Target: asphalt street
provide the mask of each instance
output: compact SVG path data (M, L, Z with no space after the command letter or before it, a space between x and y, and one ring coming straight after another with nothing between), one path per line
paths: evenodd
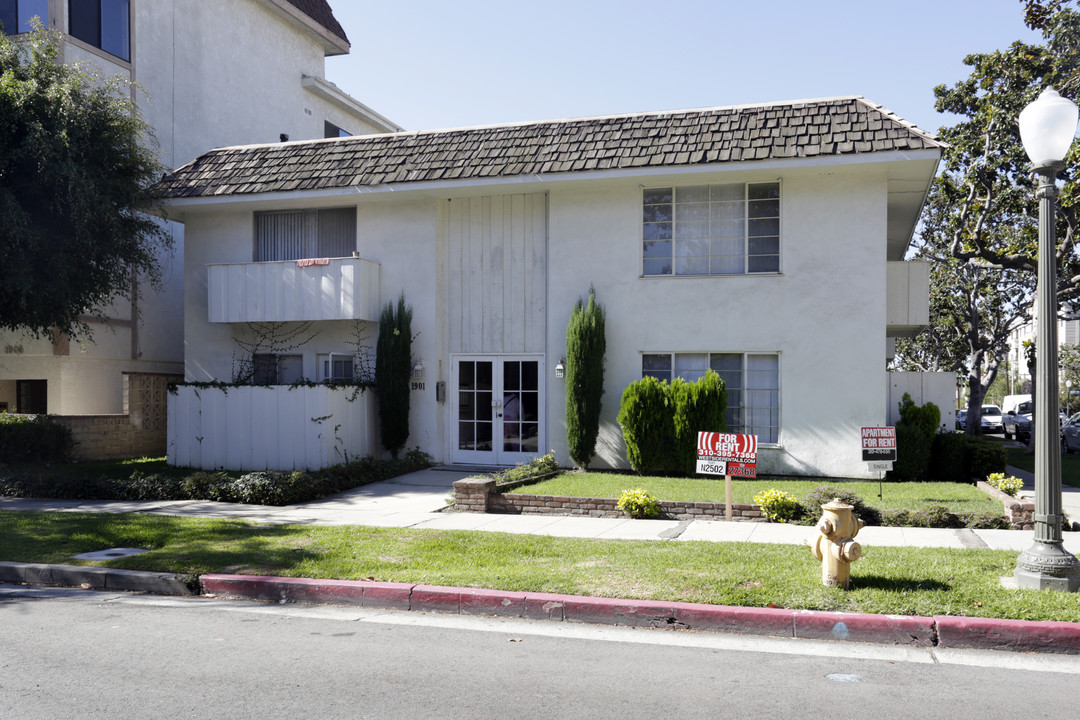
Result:
M1080 674L1080 659L1073 657L836 643L438 615L94 592L86 590L0 586L0 717L9 718L335 718L676 718L869 716L882 720L894 718L1059 718L1075 716L1075 687Z

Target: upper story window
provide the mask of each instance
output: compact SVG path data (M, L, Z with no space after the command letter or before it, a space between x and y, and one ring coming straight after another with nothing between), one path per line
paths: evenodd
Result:
M126 61L130 61L130 17L129 8L130 0L69 0L69 34L74 37Z
M349 257L356 248L356 208L335 208L331 209L260 212L255 214L255 262L295 260L309 258Z
M645 189L643 195L643 275L727 275L757 273L778 273L780 269L780 182L722 184Z
M340 127L328 121L324 121L324 138L331 138L350 137L353 135Z
M779 434L780 389L779 384L779 355L756 353L650 353L642 355L642 374L670 382L676 376L692 382L703 376L708 369L715 370L724 382L727 392L727 406L725 414L727 432L755 434L761 443L777 443Z
M43 25L48 26L49 19L48 0L0 0L0 23L5 34L17 34L31 31L31 19L36 16L40 18Z

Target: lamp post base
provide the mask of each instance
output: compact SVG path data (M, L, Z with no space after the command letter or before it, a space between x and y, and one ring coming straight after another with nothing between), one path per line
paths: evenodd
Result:
M1019 555L1014 575L1018 588L1045 589L1066 592L1077 592L1080 588L1080 559L1064 550L1060 542L1037 542Z

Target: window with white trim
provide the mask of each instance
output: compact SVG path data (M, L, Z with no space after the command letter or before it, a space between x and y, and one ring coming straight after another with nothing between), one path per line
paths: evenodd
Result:
M28 32L32 29L31 24L31 18L38 17L44 26L48 26L49 21L48 0L0 0L0 28L4 34L13 35Z
M319 370L319 381L334 380L354 380L354 357L350 354L329 353L317 356L317 363Z
M644 353L642 357L642 375L670 382L676 376L692 382L703 376L708 369L715 370L725 383L727 393L726 426L728 432L755 434L761 443L777 443L779 435L779 355L763 353Z
M644 189L642 207L643 275L724 275L780 272L780 182L734 183Z
M310 210L255 212L255 262L296 260L310 258L350 257L356 249L356 207Z

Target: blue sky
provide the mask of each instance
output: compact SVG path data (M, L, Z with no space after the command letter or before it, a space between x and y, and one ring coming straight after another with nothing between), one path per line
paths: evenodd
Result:
M349 56L327 58L326 77L353 96L409 130L419 130L858 94L880 103L930 132L949 121L933 109L933 86L957 82L969 74L962 61L966 54L1004 48L1014 40L1034 41L1039 37L1023 25L1020 0L908 0L902 3L879 0L651 0L548 0L542 4L511 0L399 0L390 3L367 0L329 0L353 45Z

